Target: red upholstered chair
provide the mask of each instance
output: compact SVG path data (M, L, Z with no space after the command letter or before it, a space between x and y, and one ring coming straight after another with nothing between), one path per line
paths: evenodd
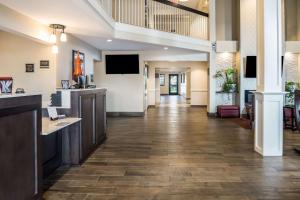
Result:
M284 126L287 130L288 129L296 130L295 115L295 110L293 106L285 106L283 109L284 114L283 118L284 116Z
M236 118L240 117L240 108L239 106L231 105L222 105L217 107L217 111L218 117L225 118L230 118L228 117Z

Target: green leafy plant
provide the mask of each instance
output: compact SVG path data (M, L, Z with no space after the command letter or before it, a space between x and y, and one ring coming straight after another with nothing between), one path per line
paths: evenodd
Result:
M294 82L290 81L289 81L285 83L285 91L289 93L287 95L286 93L286 98L287 104L292 105L294 104L294 93L297 88L299 88L299 83Z
M217 71L214 77L218 79L222 79L223 84L222 85L222 92L236 92L237 90L237 85L238 81L237 76L237 71L236 69L232 67L225 68L227 69Z

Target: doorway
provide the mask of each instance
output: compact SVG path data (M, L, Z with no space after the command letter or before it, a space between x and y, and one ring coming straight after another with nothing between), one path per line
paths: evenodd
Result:
M178 86L178 74L170 74L169 77L169 95L179 95Z

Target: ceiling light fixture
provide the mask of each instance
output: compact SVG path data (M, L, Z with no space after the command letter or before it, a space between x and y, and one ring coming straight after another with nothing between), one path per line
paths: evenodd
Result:
M168 50L169 48L168 47L164 47L164 50Z
M52 51L55 55L56 54L58 53L57 38L57 30L59 30L60 36L60 41L63 42L67 42L67 36L65 32L66 26L59 24L50 24L50 26L48 27L52 28L52 34L50 36L49 41L54 44L52 47Z
M49 39L50 43L51 43L55 44L57 41L56 32L55 34L55 29L54 28L52 34L51 34Z
M107 39L107 42L112 42L112 39Z
M61 42L67 42L67 36L65 32L64 33L64 28L61 34L61 37L60 38Z
M58 47L55 43L52 47L52 53L54 54L58 54L58 50L59 52Z

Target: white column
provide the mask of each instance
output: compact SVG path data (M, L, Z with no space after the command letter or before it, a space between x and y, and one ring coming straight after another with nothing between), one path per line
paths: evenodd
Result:
M216 113L216 81L214 77L214 76L216 72L216 54L215 49L211 48L211 50L209 54L209 81L208 79L209 85L208 83L209 90L208 94L209 98L208 104L207 111L210 114ZM215 0L210 0L209 3L209 33L211 45L216 43L216 4Z
M257 78L257 88L255 104L255 150L263 156L282 156L283 152L283 97L284 93L282 91L281 63L282 49L282 20L281 16L282 12L281 7L281 0L257 0Z

